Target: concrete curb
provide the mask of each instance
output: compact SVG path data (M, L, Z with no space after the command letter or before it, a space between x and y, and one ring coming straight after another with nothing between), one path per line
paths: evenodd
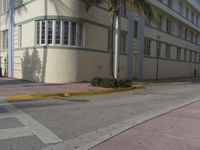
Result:
M187 82L196 81L200 80L200 78L188 78L184 79L173 79L165 80L161 80L155 81L157 80L147 81L140 81L143 82L144 85L155 84L162 84L166 83L181 82ZM136 81L135 83L137 83Z
M127 88L123 88L109 89L103 90L89 91L73 92L54 93L46 93L36 94L38 93L30 94L22 94L7 96L4 97L6 101L17 101L24 100L39 99L46 98L63 97L75 96L98 95L109 94L119 92L127 91L132 90L141 89L146 88L142 85L134 85L134 86Z

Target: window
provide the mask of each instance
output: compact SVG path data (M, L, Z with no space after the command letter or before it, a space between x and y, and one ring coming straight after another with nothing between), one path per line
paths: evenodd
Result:
M178 28L178 37L181 38L182 36L182 27L179 23Z
M41 23L41 44L45 44L46 42L46 23L47 22L43 21Z
M197 14L196 19L196 25L200 24L199 23L199 18Z
M36 43L39 44L40 44L40 24L39 20L36 24Z
M121 6L121 14L122 16L126 16L127 14L126 6L122 5Z
M172 27L172 22L168 19L167 18L166 27L166 32L171 33Z
M172 8L172 0L168 0L167 4L169 8Z
M187 51L188 50L184 49L184 61L186 61L187 55Z
M81 46L82 44L82 31L83 33L82 27L82 23L74 22L63 20L46 20L41 21L37 21L36 24L36 43L39 44L55 44L59 45L76 46Z
M161 43L159 42L157 42L157 57L160 57L161 49Z
M190 35L190 41L193 42L193 32L191 30Z
M185 27L185 40L187 40L188 36L188 31Z
M71 37L71 45L76 45L76 38L77 34L76 36L77 29L76 24L75 22L72 22L71 31L72 32Z
M77 36L77 45L80 46L82 45L82 35L83 29L82 24L77 24L77 34L76 32Z
M192 57L193 53L194 52L190 51L189 59L189 63L190 61L191 63L193 58Z
M166 53L165 54L166 58L170 58L170 54L171 46L167 44L166 45Z
M150 53L151 41L149 39L145 39L145 46L144 53L145 55L149 55L150 57Z
M195 52L195 60L194 60L196 64L197 60L197 52Z
M50 20L48 22L48 36L47 34L48 38L48 44L53 44L53 22L54 21Z
M181 58L181 48L179 46L177 49L177 60L180 60Z
M162 16L160 14L158 20L158 25L157 26L160 31L162 28Z
M4 49L8 49L8 30L6 30L2 32L2 48Z
M194 23L194 14L195 13L191 12L191 22Z
M186 7L185 17L188 19L188 8Z
M134 21L134 38L136 38L137 40L138 36L138 22L136 21Z
M64 21L63 24L63 35L64 33L63 38L63 43L64 45L68 45L69 43L69 22L68 21Z
M182 15L183 13L183 5L179 0L179 14Z
M195 43L197 43L198 39L198 33L196 33L195 39Z
M55 24L55 44L61 44L61 21L56 21Z
M121 32L121 37L120 50L121 53L125 53L126 47L126 39L127 33L125 32Z

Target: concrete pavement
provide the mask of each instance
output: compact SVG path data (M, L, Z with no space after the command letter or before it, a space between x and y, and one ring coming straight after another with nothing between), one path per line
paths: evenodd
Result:
M126 131L91 149L92 150L199 150L200 148L200 101L198 101L178 109L166 114L153 119L131 128Z

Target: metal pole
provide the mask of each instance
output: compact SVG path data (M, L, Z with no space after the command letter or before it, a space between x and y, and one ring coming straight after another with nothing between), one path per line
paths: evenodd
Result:
M121 26L120 28L121 24L121 1L119 0L116 2L118 3L118 7L117 11L116 20L115 37L115 52L114 56L115 54L114 59L114 78L117 79L119 78L119 65L120 61L119 63L120 46L120 32Z
M13 10L14 12L13 5L13 0L9 0L9 17L8 21L9 20L8 35L8 77L12 78L13 76L13 31L14 25Z
M1 54L0 57L0 77L4 76L2 74L2 73L1 60Z

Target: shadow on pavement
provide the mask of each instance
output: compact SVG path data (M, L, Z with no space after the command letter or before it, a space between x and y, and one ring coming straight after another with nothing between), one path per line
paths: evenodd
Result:
M0 79L0 85L12 85L23 84L27 84L36 83L34 82L28 81L15 79L1 78Z
M200 83L200 80L194 80L190 81L191 83L198 84Z
M53 107L58 106L69 105L78 104L76 103L82 104L90 101L91 100L81 99L82 100L78 99L66 99L62 100L57 99L53 100L38 100L32 99L34 100L22 100L11 102L10 103L20 109L25 109L36 108ZM0 104L3 105L3 103Z

